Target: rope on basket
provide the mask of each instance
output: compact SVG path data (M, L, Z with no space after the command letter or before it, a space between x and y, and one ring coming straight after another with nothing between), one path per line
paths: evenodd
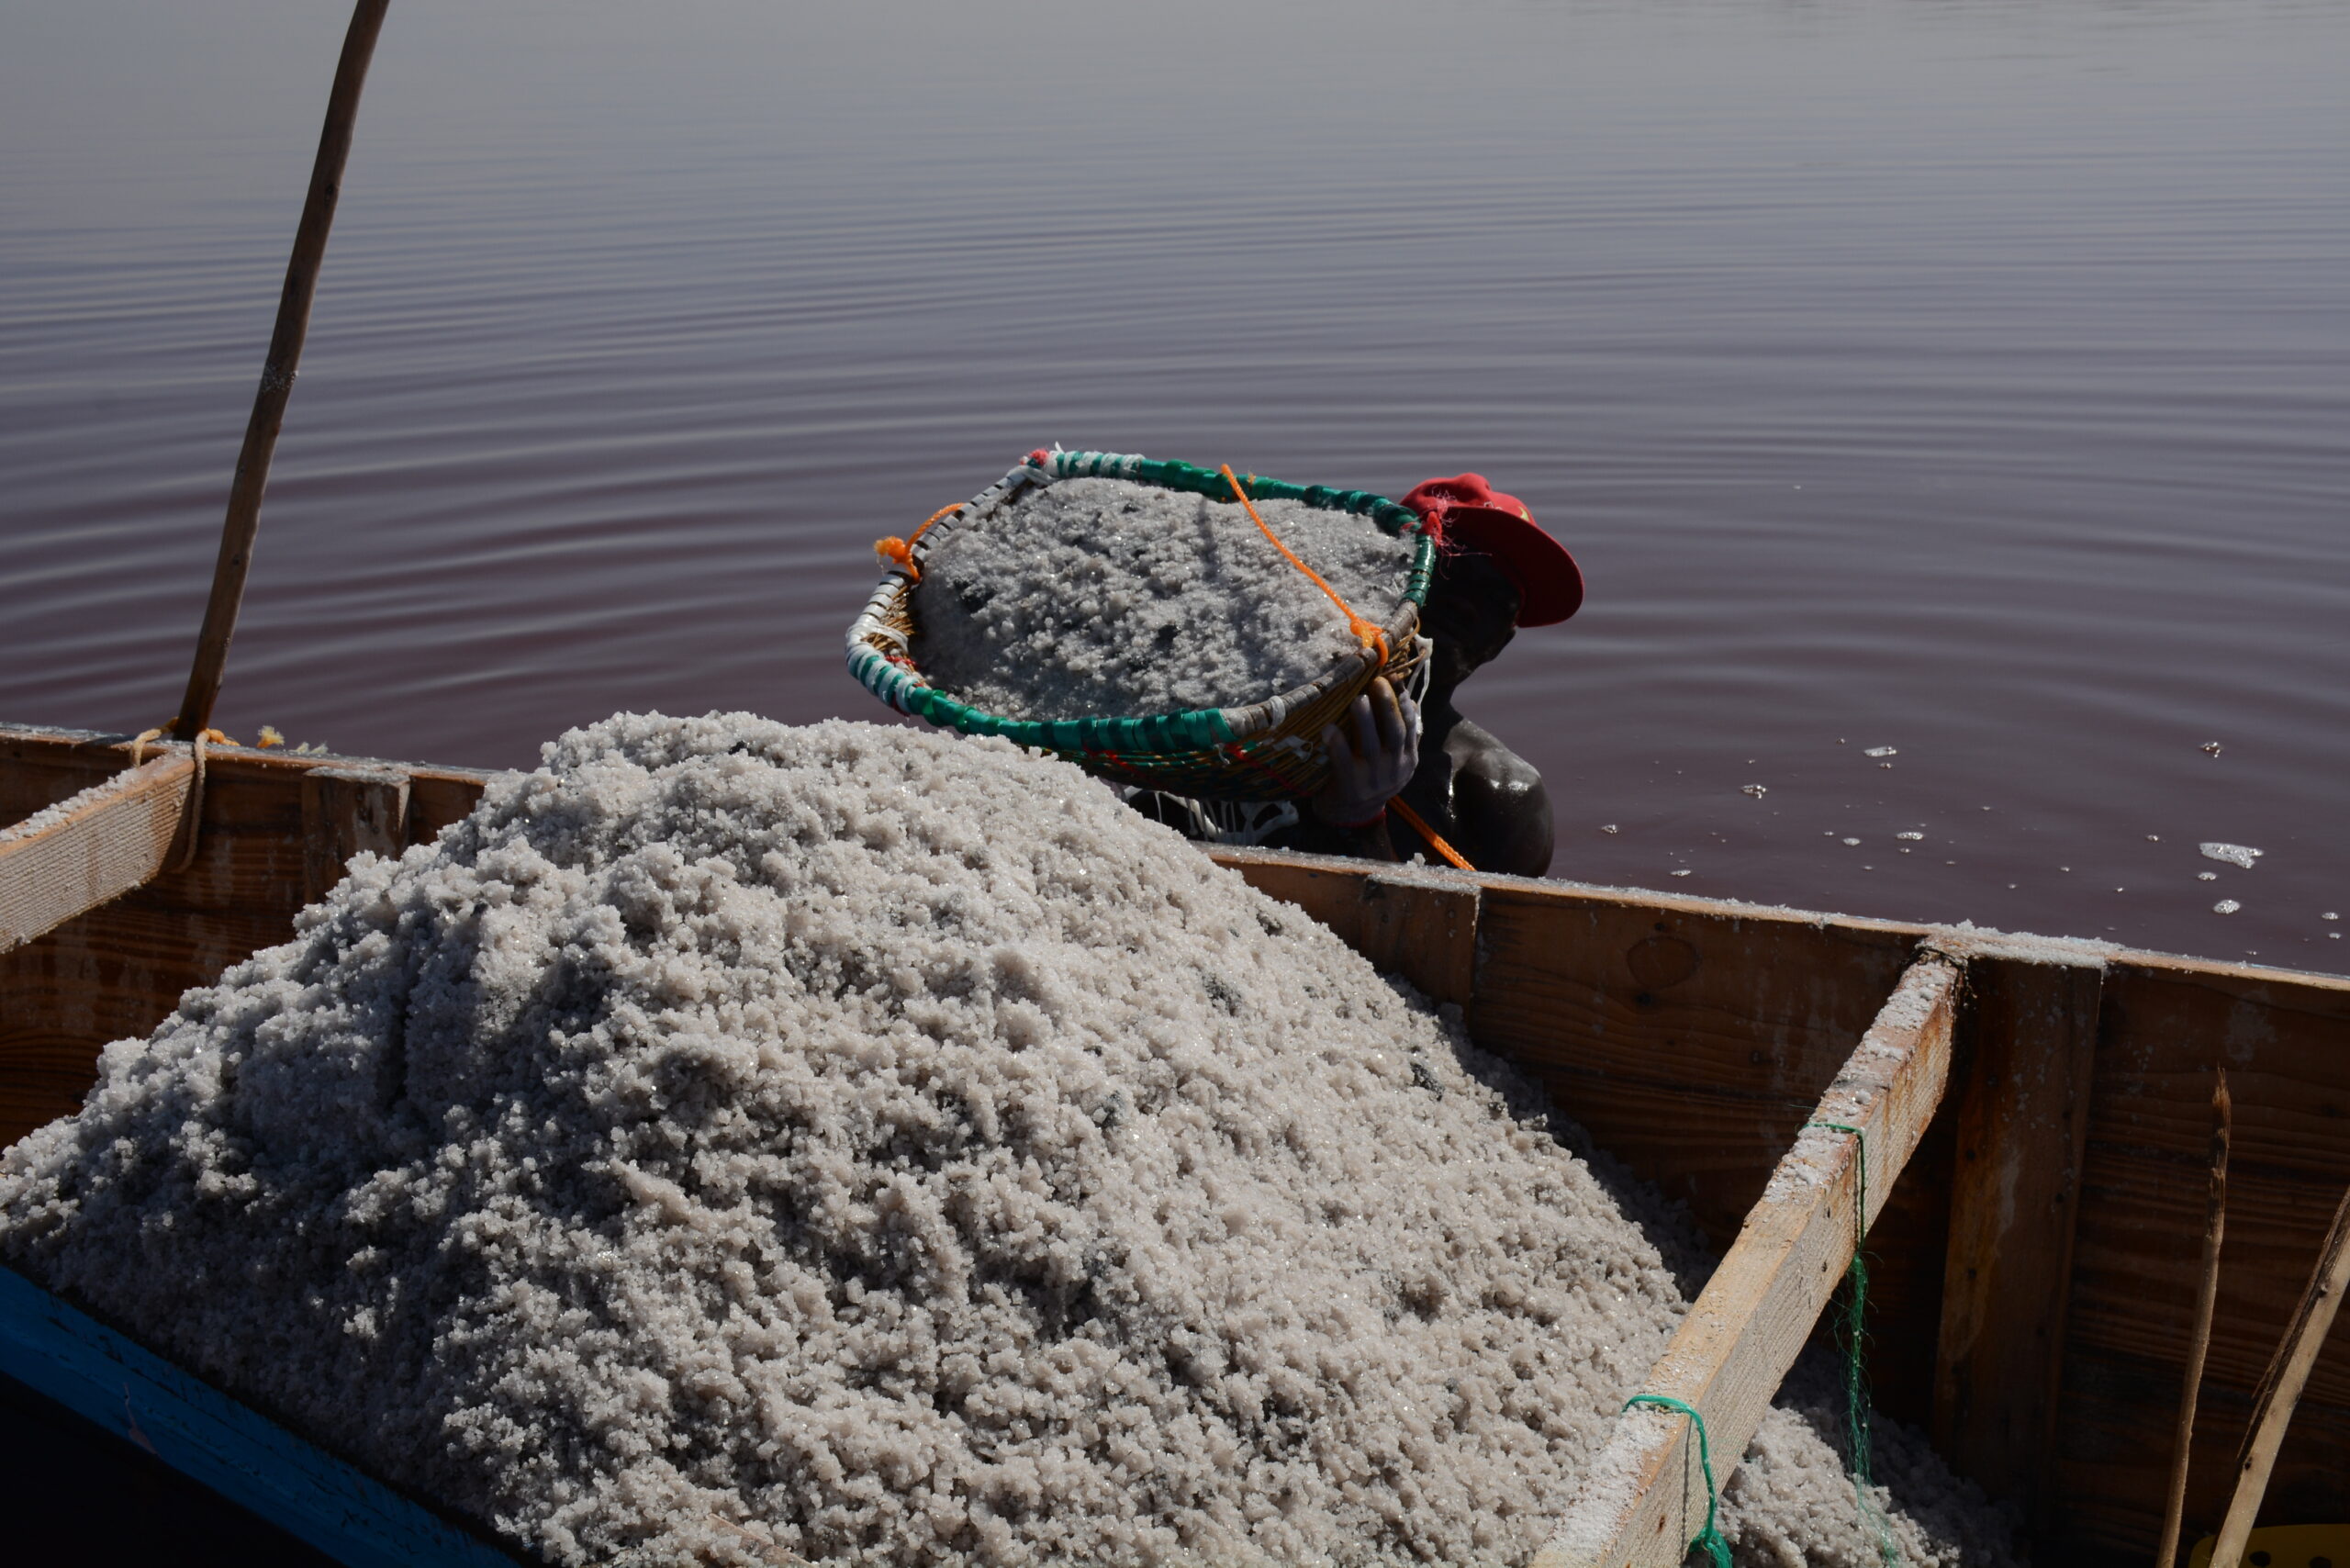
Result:
M1639 1393L1627 1401L1621 1409L1628 1410L1639 1406L1654 1406L1684 1415L1693 1422L1697 1436L1700 1466L1707 1491L1707 1507L1704 1528L1688 1543L1690 1548L1703 1550L1716 1568L1733 1568L1729 1548L1717 1527L1718 1491L1710 1466L1709 1447L1703 1414L1690 1405L1671 1396Z
M912 545L938 521L969 503L957 501L933 512L914 532L910 539L890 536L876 541L874 546L877 556L886 565L893 566L906 574L912 581L920 582L921 571L912 557Z
M1804 1126L1848 1134L1856 1138L1858 1165L1852 1258L1847 1274L1849 1287L1841 1329L1845 1344L1844 1379L1848 1404L1847 1428L1857 1508L1863 1529L1874 1532L1880 1562L1890 1568L1902 1561L1885 1516L1873 1499L1872 1414L1864 1361L1865 1338L1864 1319L1869 1274L1863 1253L1867 1220L1867 1165L1865 1136L1861 1127L1847 1124L1813 1121Z
M1248 494L1228 464L1220 466L1220 472L1261 532L1292 565L1315 584L1347 619L1350 633L1366 647L1375 649L1382 668L1389 658L1389 644L1384 630L1357 614L1322 577L1304 562L1277 537L1258 512Z

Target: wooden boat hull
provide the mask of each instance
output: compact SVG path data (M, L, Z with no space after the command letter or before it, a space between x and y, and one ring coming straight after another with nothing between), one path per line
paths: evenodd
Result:
M1295 903L1438 999L1459 1002L1480 1042L1518 1062L1628 1167L1681 1200L1717 1243L1736 1243L1781 1160L1922 949L1964 970L1948 1021L1948 1049L1915 1145L1870 1231L1872 1374L1880 1408L1926 1428L1955 1468L2026 1509L2040 1552L2146 1554L2156 1534L2199 1255L2211 1068L2225 1063L2235 1102L2235 1150L2220 1301L2204 1386L2188 1519L2217 1519L2258 1382L2350 1174L2350 980L1671 895L1237 851L1218 857L1268 892ZM77 1106L103 1044L150 1031L188 988L287 934L292 914L331 885L354 850L394 852L465 814L489 777L471 770L225 751L210 757L194 861L0 956L0 1144ZM2281 1523L2350 1517L2350 1335L2324 1353L2304 1397L2263 1519ZM122 736L0 728L0 825L65 799L126 767Z

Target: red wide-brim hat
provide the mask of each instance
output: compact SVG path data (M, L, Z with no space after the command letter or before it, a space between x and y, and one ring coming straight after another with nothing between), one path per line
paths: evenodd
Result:
M1517 498L1494 490L1483 476L1474 473L1423 482L1403 497L1403 503L1421 514L1440 547L1474 549L1494 557L1518 585L1522 599L1516 624L1527 627L1552 624L1572 617L1583 600L1584 584L1578 566L1567 549L1534 521L1529 510Z

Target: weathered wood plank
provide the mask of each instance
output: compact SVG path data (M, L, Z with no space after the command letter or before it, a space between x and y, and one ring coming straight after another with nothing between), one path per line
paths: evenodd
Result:
M0 832L0 953L22 945L152 879L162 868L180 832L196 770L187 756L173 755L155 759L90 787L57 806L55 814L38 827Z
M310 769L301 778L305 861L304 902L316 902L341 880L350 857L363 851L395 857L408 845L410 784L407 771L385 767L340 766Z
M290 936L292 916L312 895L325 868L309 830L323 816L339 823L341 857L362 846L387 853L465 814L492 774L215 747L209 753L202 833L196 860L185 873L167 873L0 958L0 1147L80 1103L98 1050L110 1040L145 1034L172 1011L187 987L211 983L230 964ZM24 816L120 774L130 758L128 736L0 729L0 815ZM407 782L407 819L395 836L391 823L398 804L395 777Z
M2111 961L2105 980L2064 1359L2056 1468L2064 1499L2062 1527L2048 1546L2150 1553L2159 1531L2174 1411L2197 1298L2207 1185L2211 1068L2225 1062L2233 1108L2227 1233L2186 1501L2188 1540L2218 1523L2260 1377L2297 1304L2313 1256L2350 1173L2350 982L2127 957ZM2320 1356L2269 1490L2272 1520L2350 1516L2350 1345L2337 1337Z
M1293 903L1333 930L1382 969L1399 974L1435 1001L1466 1004L1474 993L1481 890L1475 878L1447 870L1351 861L1332 868L1258 851L1218 850L1211 857L1237 871L1261 890Z
M1959 968L1955 960L1930 952L1911 965L1818 1107L1811 1120L1858 1126L1861 1137L1810 1126L1799 1135L1723 1260L1639 1391L1681 1400L1703 1416L1718 1482L1726 1480L1851 1260L1855 1241L1854 1207L1865 1189L1864 1230L1938 1108L1948 1073ZM1677 1413L1643 1407L1622 1414L1551 1540L1537 1558L1538 1568L1675 1568L1702 1518L1689 1518L1691 1500L1681 1482L1695 1438L1691 1421Z
M2036 1518L2050 1515L2059 1502L2049 1486L2056 1406L2103 971L2097 963L2041 963L1976 953L1969 956L1968 1001L1961 1014L1960 1048L1969 1063L1958 1101L1933 1406L1935 1445L1960 1473Z
M1770 1176L1774 1153L1786 1147L1912 958L1921 929L1868 924L1844 928L1746 908L1608 900L1499 879L1487 881L1479 916L1483 958L1468 1025L1480 1044L1515 1061L1545 1086L1562 1109L1638 1174L1689 1204L1693 1217L1718 1245L1729 1244Z

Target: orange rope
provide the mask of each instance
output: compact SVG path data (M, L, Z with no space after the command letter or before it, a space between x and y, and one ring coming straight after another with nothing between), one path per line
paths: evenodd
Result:
M1475 868L1422 819L1415 811L1398 796L1390 799L1389 805L1411 828L1433 846L1443 858L1455 868L1466 871L1474 871Z
M936 521L968 503L957 501L932 513L909 540L891 535L877 541L874 547L878 557L887 564L893 564L918 583L921 575L912 557L912 546Z
M1232 490L1265 536L1292 566L1312 580L1347 618L1350 631L1364 646L1375 648L1382 667L1389 657L1388 641L1383 629L1358 615L1326 582L1278 539L1258 512L1246 490L1228 464L1220 467Z

